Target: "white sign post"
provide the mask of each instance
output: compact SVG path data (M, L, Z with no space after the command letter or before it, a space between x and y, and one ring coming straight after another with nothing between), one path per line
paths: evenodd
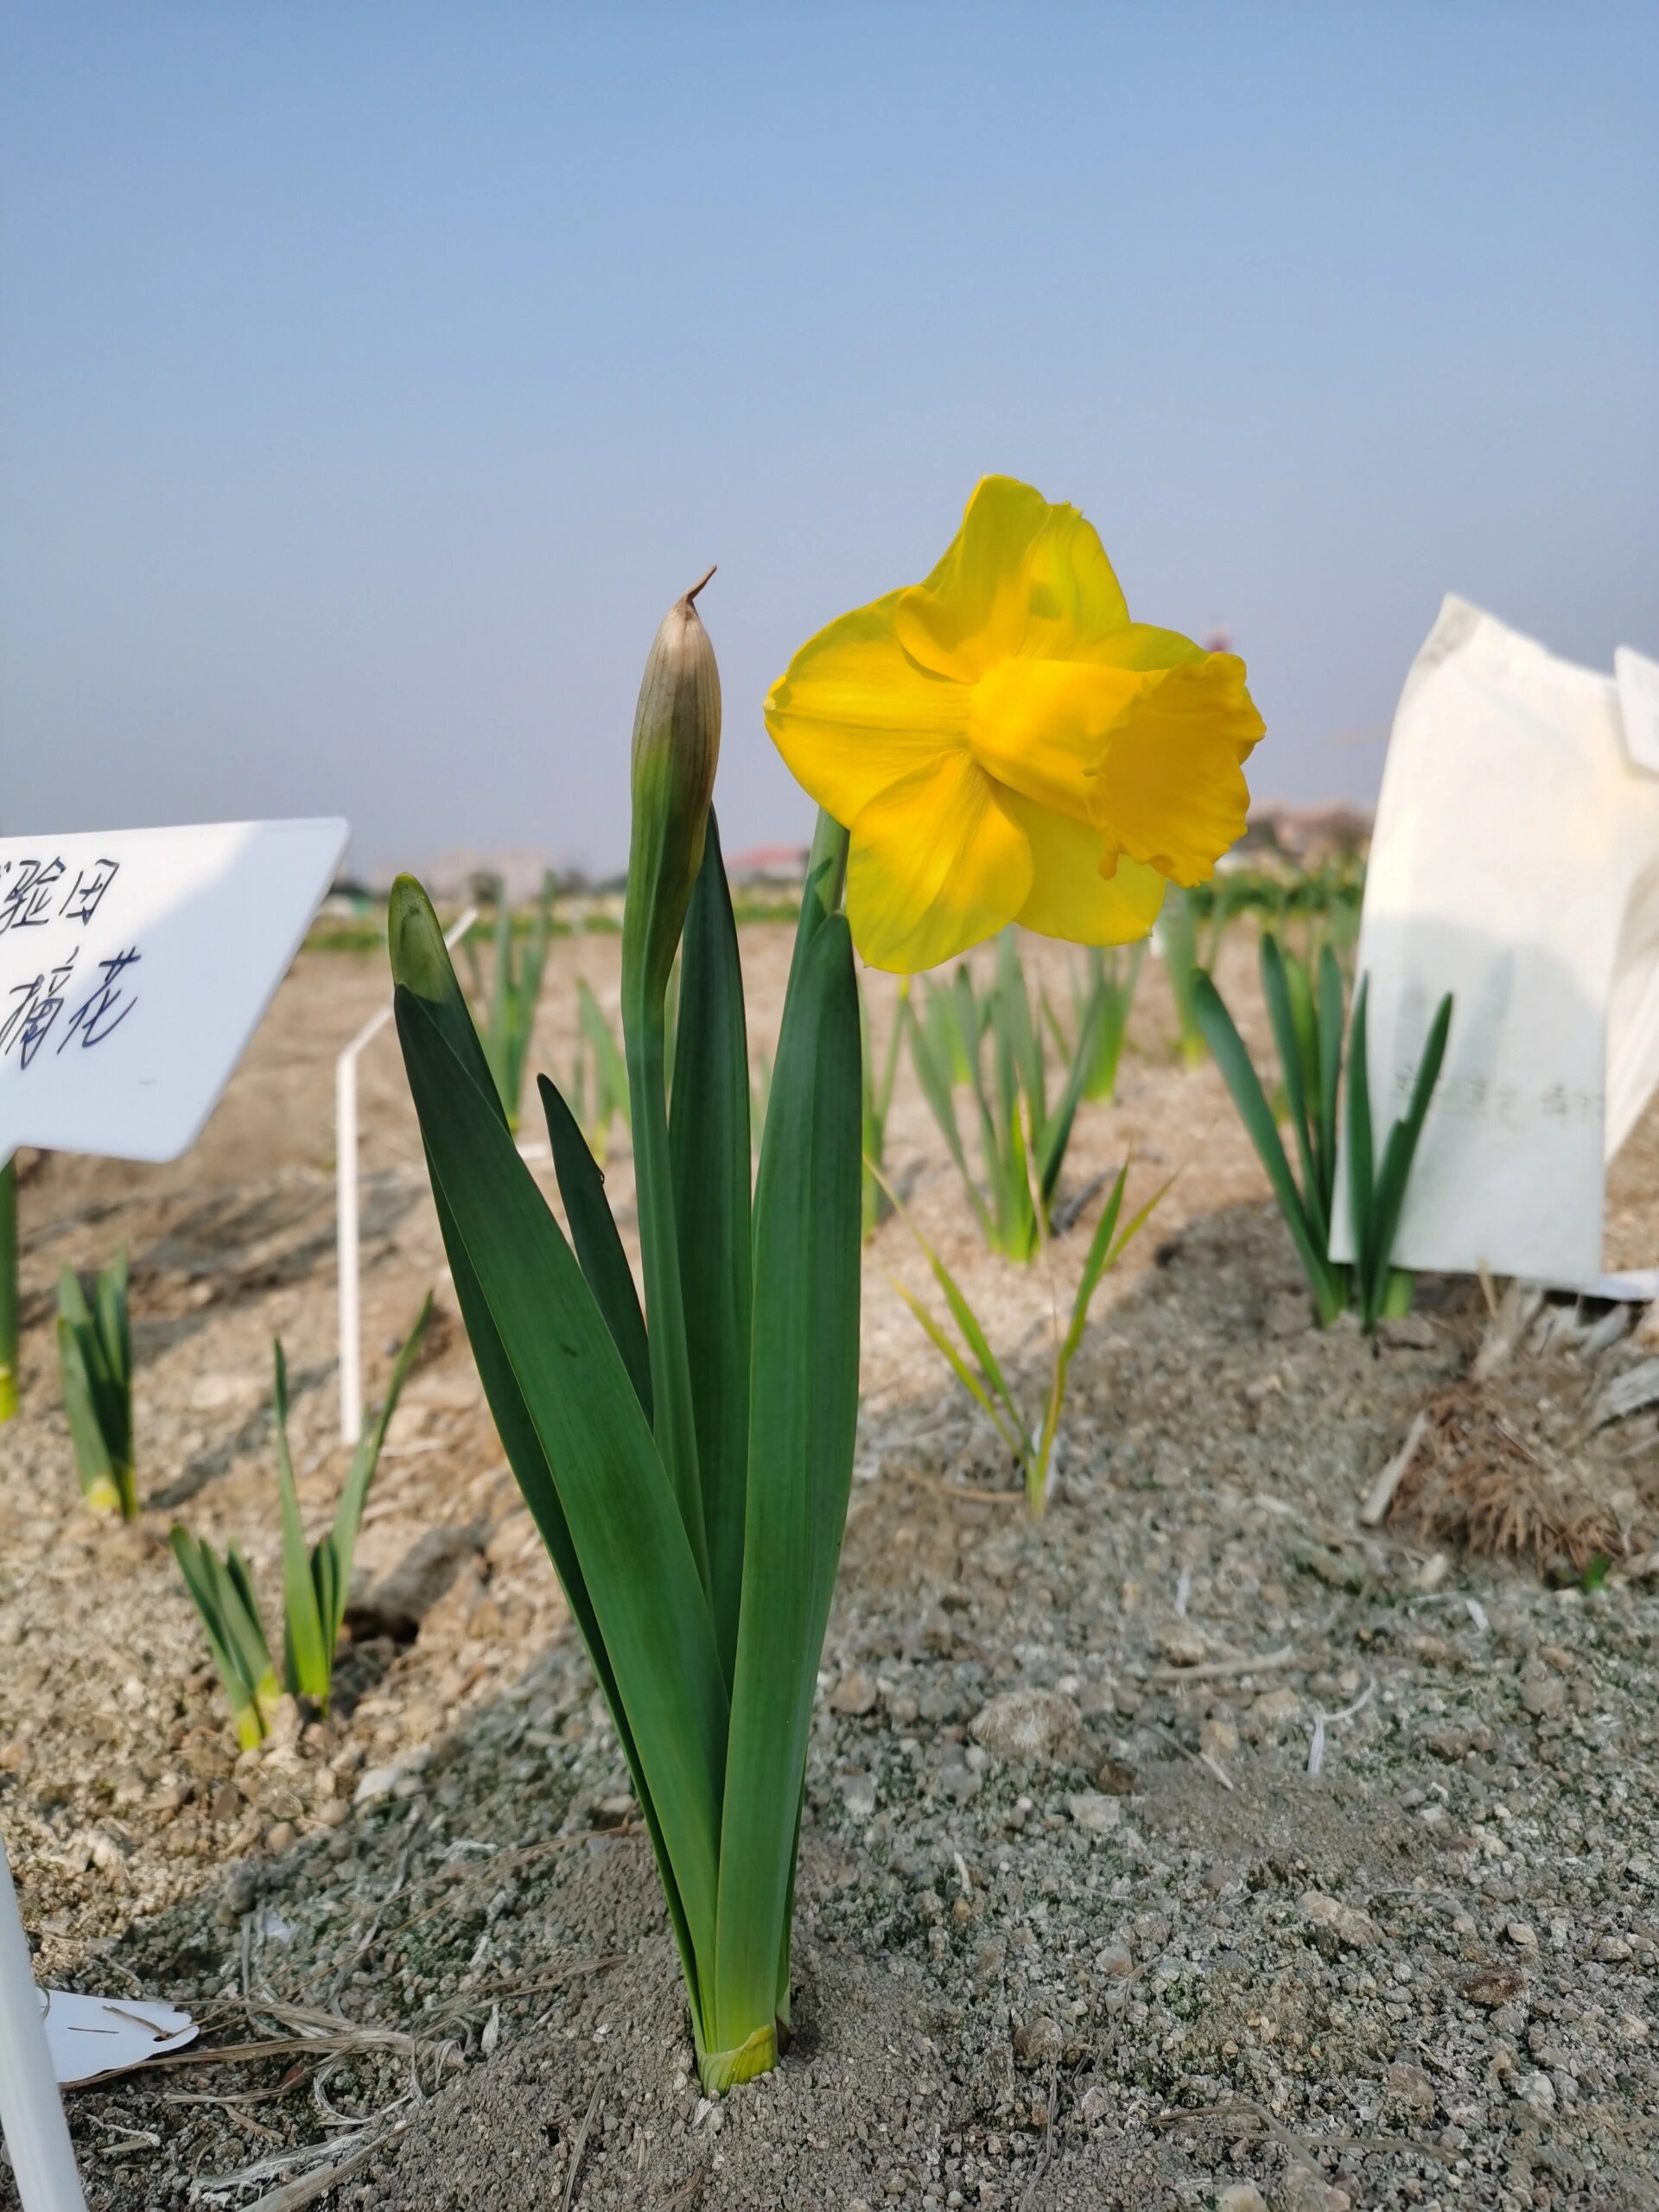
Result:
M155 1162L177 1157L198 1136L302 941L344 853L349 831L342 820L235 823L0 840L0 1164L22 1143ZM10 1868L0 1844L0 2119L24 2212L85 2212Z
M1512 1275L1600 1296L1651 1294L1644 1280L1602 1274L1605 1170L1659 1084L1659 664L1620 647L1613 677L1573 665L1462 601L1450 597L1409 673L1394 722L1369 862L1357 969L1368 980L1370 1103L1379 1129L1402 1112L1434 1007L1444 991L1455 995L1448 1050L1409 1184L1394 1250L1402 1268ZM1332 1256L1353 1254L1344 1165Z

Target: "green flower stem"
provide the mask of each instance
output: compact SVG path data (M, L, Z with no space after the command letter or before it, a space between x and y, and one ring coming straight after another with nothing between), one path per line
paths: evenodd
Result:
M654 1427L658 1447L679 1507L701 1580L709 1588L709 1571L677 1240L666 1109L664 1000L646 988L625 995L623 1020L630 1090L638 1215L645 1280Z
M839 909L842 897L849 848L849 832L821 808L817 818L809 855L795 950L797 964L823 919Z

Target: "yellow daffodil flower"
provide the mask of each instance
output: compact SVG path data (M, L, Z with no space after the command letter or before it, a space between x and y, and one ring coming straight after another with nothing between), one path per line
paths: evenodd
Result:
M931 968L1016 921L1038 933L1099 945L1143 938L1157 916L1166 880L1187 887L1204 880L1244 828L1249 793L1241 766L1263 731L1237 656L1205 651L1177 632L1133 622L1096 531L1078 512L1010 478L986 477L976 488L956 538L927 579L838 618L802 646L766 698L766 727L798 781L851 836L845 901L857 950L873 965L903 973Z

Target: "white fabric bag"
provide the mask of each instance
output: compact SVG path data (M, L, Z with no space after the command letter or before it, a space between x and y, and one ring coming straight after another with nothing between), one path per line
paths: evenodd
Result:
M1659 1084L1659 664L1621 647L1613 678L1570 664L1457 597L1449 597L1408 677L1393 726L1369 863L1357 968L1369 980L1370 1084L1377 1150L1404 1107L1435 1006L1448 989L1455 1000L1447 1055L1418 1151L1393 1256L1402 1268L1513 1275L1565 1287L1586 1289L1601 1280L1605 1168ZM1344 1160L1341 1165L1332 1256L1353 1257Z

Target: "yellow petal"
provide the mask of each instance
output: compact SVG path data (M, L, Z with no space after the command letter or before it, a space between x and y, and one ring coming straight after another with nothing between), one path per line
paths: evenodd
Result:
M921 668L904 652L894 632L893 611L900 594L896 593L834 620L801 646L766 698L766 723L787 766L810 795L845 826L851 826L863 810L889 785L925 768L949 749L963 753L969 702L965 688Z
M898 595L895 626L899 639L920 665L963 682L975 682L1000 658L1013 656L1088 657L1076 648L1122 630L1128 624L1128 608L1097 533L1073 506L1049 505L1033 487L1004 477L988 477L976 488L956 538L925 582Z
M1133 622L1109 634L1103 634L1077 657L1123 670L1159 671L1196 664L1209 657L1205 649L1182 633L1145 623Z
M910 973L937 965L993 935L1013 918L1030 893L1033 868L1030 844L995 783L964 753L947 754L877 796L852 824L845 904L855 946L867 963L894 972Z
M1164 876L1126 855L1118 860L1110 878L1102 876L1103 841L1099 831L1039 807L1012 793L1005 803L1029 840L1033 859L1032 888L1015 919L1028 931L1082 944L1104 945L1133 942L1147 936L1157 918L1166 887Z
M992 667L972 690L967 739L976 759L999 782L1040 804L1085 823L1095 820L1096 781L1107 758L1110 734L1159 676L1077 661L1007 658Z
M1234 655L1214 653L1155 677L1127 711L1107 747L1105 763L1096 785L1096 818L1112 844L1184 887L1203 880L1245 828L1249 794L1241 765L1262 733L1263 724L1245 686L1243 663Z

